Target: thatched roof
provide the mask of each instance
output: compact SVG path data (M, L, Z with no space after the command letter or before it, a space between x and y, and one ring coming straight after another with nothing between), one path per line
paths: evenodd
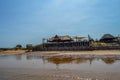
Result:
M74 36L73 39L82 39L86 38L86 37Z
M114 42L115 41L115 37L113 35L109 34L104 34L100 40L100 41L105 42Z
M109 34L104 34L101 39L101 40L106 39L115 39L115 37L113 35Z
M59 36L57 35L53 37L48 39L48 42L59 42L68 41L72 41L72 38L71 37L67 35L68 36Z

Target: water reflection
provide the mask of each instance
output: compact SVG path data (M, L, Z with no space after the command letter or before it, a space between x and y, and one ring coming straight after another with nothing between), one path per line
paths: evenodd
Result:
M80 64L88 62L87 61L91 62L89 63L92 64L92 60L93 62L94 58L81 58L67 57L50 57L52 58L47 58L46 60L51 63L58 65L59 64L67 64L71 63Z
M116 60L117 59L108 57L106 58L101 59L105 62L104 63L108 64L112 64L115 63Z
M57 65L64 64L68 64L73 63L78 64L87 63L92 64L93 61L97 60L101 60L106 64L112 64L116 62L118 60L120 60L120 56L114 57L116 56L102 56L104 57L99 56L95 57L97 56L86 56L88 55L82 56L48 56L34 55L27 55L26 58L27 60L38 59L42 59L43 61L43 63L52 63ZM19 56L17 56L17 59L21 59L21 57Z
M27 55L26 58L27 60L38 59L42 59L42 56L40 55Z
M19 79L17 78L16 77L16 75L20 76L19 78L21 79L20 77L23 76L24 79L28 79L27 78L26 76L30 77L31 80L34 76L35 79L40 79L44 77L38 77L42 75L42 76L46 77L47 74L48 80L54 78L54 77L58 77L54 79L60 79L58 80L62 79L59 77L59 75L65 79L68 78L76 79L72 77L78 77L76 76L84 77L88 77L93 78L90 76L93 76L95 78L100 77L100 80L109 80L113 77L115 77L115 78L111 80L115 80L116 76L119 76L120 70L120 55L114 55L110 56L106 55L86 55L50 55L42 54L44 55L38 54L21 54L19 55L14 55L0 56L0 67L1 71L3 70L3 72L0 73L2 74L6 74L5 77L9 77L9 74L15 74L15 75L11 75L12 77L10 78L15 77L15 78L12 79ZM25 75L28 73L30 73L30 75ZM20 73L20 75L19 75L15 73ZM5 70L6 72L7 73L3 73ZM68 77L63 77L63 76L67 76ZM119 77L116 79L119 80ZM52 77L50 76L48 75L52 75ZM111 76L108 78L106 77ZM88 80L88 79L89 78L85 79ZM105 65L108 64L110 65ZM92 80L94 79L89 79ZM2 69L6 69L4 70ZM21 75L22 73L23 75ZM58 76L56 76L57 74ZM74 76L72 76L73 74ZM70 75L71 77L69 77ZM105 75L105 79L104 77ZM11 78L10 80L12 80ZM97 80L96 78L95 80Z
M13 56L17 59L15 60L21 60L22 59L22 55L15 55Z
M103 56L97 55L98 56L94 55L48 55L42 54L44 55L38 54L21 54L19 55L12 55L4 56L0 56L0 68L5 68L3 67L12 68L34 68L51 69L72 69L81 70L79 69L84 70L103 70L103 71L107 69L109 70L107 71L112 70L115 68L116 70L119 69L120 65L119 62L120 64L120 55L115 56L115 55L110 56L106 55ZM110 65L105 65L108 64Z
M51 63L58 64L66 64L67 62L67 64L72 62L73 60L73 58L71 57L59 58L61 57L50 57L52 58L48 58L47 61Z

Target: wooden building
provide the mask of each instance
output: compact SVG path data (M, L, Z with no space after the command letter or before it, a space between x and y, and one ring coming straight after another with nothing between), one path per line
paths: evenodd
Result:
M71 37L67 35L65 36L61 36L55 35L55 36L48 39L44 38L43 39L42 44L35 46L34 46L32 50L35 51L40 51L38 50L45 51L68 51L66 50L71 51L72 51L76 50L74 51L89 50L109 50L116 49L120 49L120 39L119 35L118 37L115 37L110 34L106 34L102 36L100 40L96 42L95 40L88 35L88 37L81 37L77 36Z
M89 41L85 40L78 40L74 41L74 39L69 36L59 36L57 35L53 37L48 39L46 43L43 43L43 48L46 50L82 50L87 49L91 46L90 45Z

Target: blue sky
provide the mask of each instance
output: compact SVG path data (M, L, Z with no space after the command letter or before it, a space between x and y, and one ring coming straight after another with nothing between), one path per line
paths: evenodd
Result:
M39 44L42 42L42 38L47 38L53 36L57 34L59 35L82 36L87 36L88 34L95 39L97 38L99 39L102 35L106 33L110 33L116 36L120 33L120 0L0 0L0 47L13 47L17 44L21 44L24 46L27 44L32 44L34 45Z

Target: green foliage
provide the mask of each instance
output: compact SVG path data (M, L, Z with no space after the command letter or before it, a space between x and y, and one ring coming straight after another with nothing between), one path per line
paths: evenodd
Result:
M15 48L21 49L22 47L23 46L19 44L15 46L17 47Z
M35 46L34 45L33 50L37 51L38 50L42 50L43 48L43 46L44 45L40 44Z

